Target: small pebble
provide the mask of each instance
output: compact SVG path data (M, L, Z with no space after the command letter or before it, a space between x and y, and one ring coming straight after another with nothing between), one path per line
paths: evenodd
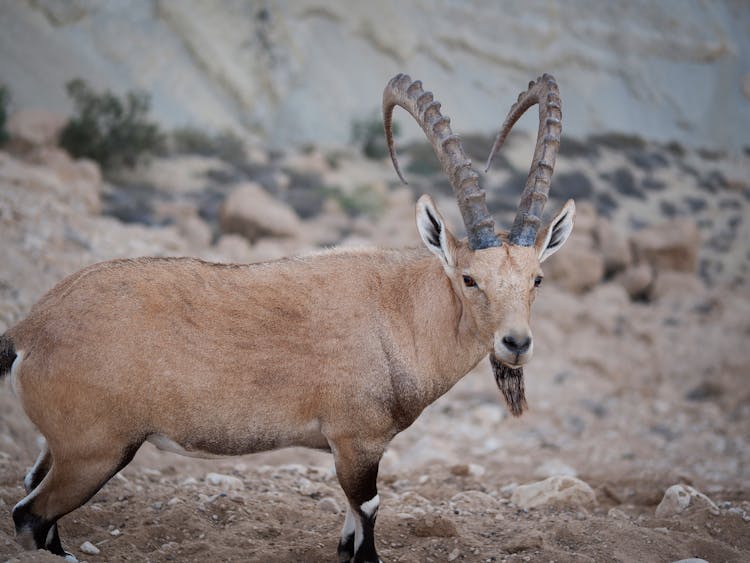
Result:
M460 553L458 548L455 548L448 556L448 561L453 561L457 559L459 557Z
M87 554L92 555L96 555L100 554L100 549L88 541L86 541L80 545L80 551Z
M122 533L120 529L114 529L109 532L111 536L117 537L121 535Z

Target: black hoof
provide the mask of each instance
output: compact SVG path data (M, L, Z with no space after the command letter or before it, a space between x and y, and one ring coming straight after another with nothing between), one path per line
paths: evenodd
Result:
M338 563L349 563L354 555L354 533L346 537L341 539L338 545L337 551L338 559Z

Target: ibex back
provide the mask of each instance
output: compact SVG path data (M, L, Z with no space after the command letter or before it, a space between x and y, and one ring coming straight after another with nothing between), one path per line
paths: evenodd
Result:
M13 385L29 417L46 439L46 445L24 482L28 495L12 510L18 539L28 549L43 548L67 557L57 531L56 520L89 500L148 440L163 449L194 455L238 455L288 446L304 446L332 451L338 478L349 504L338 548L339 561L378 561L373 530L379 503L376 482L379 461L388 443L489 353L499 377L518 377L534 351L529 322L530 307L542 278L540 263L563 245L573 227L574 205L570 200L545 229L539 227L560 136L560 102L555 82L548 74L532 84L513 107L490 154L495 154L515 121L529 106L540 103L540 135L516 221L508 235L496 233L474 170L431 94L405 75L398 75L386 86L383 102L386 136L397 171L390 119L396 104L410 112L423 128L453 185L468 232L468 240L456 240L428 195L417 202L417 226L425 248L406 250L342 250L260 264L224 265L189 259L118 260L90 266L60 282L34 306L27 318L0 337L0 370L11 373ZM511 405L514 414L520 414L522 401Z

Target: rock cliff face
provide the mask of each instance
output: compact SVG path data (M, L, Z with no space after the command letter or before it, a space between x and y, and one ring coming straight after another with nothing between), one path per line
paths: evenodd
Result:
M290 142L347 143L352 121L378 110L380 89L395 72L408 71L438 93L459 132L490 132L500 123L510 103L529 80L544 71L554 71L565 95L566 132L576 136L605 131L632 133L656 140L679 140L688 145L739 150L748 143L746 133L750 120L750 10L744 2L619 1L606 3L578 0L561 4L545 0L436 2L409 0L355 3L320 0L261 2L190 0L175 2L154 0L96 3L83 0L33 0L4 3L0 11L0 74L13 90L17 105L67 109L63 83L76 76L119 92L138 87L152 92L156 117L167 126L193 124L202 127L252 132L277 147ZM534 127L531 118L520 125Z

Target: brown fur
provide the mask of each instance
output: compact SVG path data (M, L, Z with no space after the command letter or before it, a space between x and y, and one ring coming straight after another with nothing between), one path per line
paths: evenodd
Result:
M441 227L439 238L451 260L436 257L425 249L337 251L255 265L219 265L192 259L144 258L95 264L63 280L33 307L28 317L5 334L2 343L12 342L21 360L14 374L17 392L28 416L46 438L52 462L49 473L13 513L20 531L27 521L53 522L85 501L129 460L148 436L163 435L186 450L221 455L244 454L293 445L333 450L340 482L354 507L371 498L378 462L389 441L489 353L516 367L531 358L531 352L515 355L498 349L499 335L527 331L542 247L502 246L473 251L451 235L430 199L423 200ZM514 415L523 404L522 385L509 389ZM465 287L464 275L474 277L477 287Z

